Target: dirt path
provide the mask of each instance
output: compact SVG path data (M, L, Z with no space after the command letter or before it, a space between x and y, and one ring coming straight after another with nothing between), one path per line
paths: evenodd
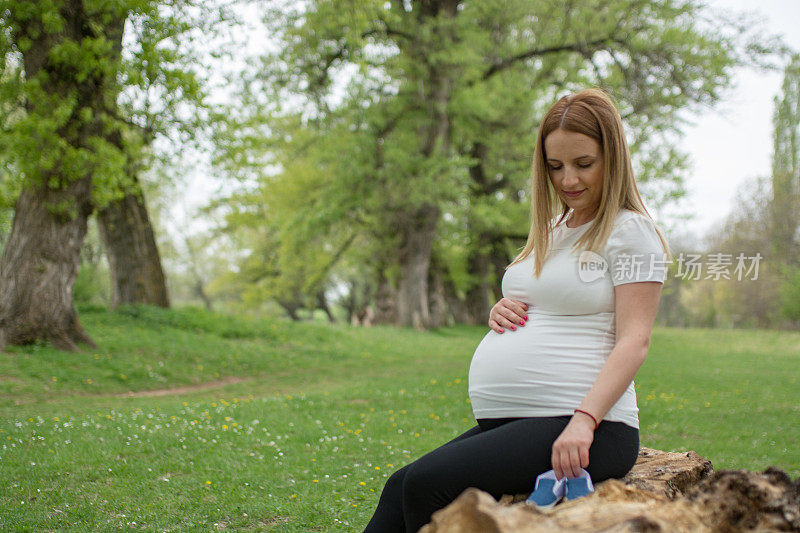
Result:
M150 397L174 395L213 389L232 384L245 382L254 380L253 378L229 377L220 380L193 385L166 389L145 390L141 391L116 394L115 397L123 398L142 397Z

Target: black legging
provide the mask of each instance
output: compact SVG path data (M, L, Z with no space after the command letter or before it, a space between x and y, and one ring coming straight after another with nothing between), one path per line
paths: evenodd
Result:
M551 469L551 452L553 443L569 422L570 416L555 417L478 419L478 425L393 473L386 482L375 512L364 533L415 532L429 522L433 513L449 504L467 488L474 487L487 492L497 500L504 494L531 493L537 476ZM595 482L624 477L634 465L639 451L639 430L620 422L602 421L595 432L589 455L588 471Z

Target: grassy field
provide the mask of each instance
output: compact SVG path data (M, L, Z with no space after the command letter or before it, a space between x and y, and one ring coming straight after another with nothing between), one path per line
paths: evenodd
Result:
M137 529L165 531L238 529L286 531L360 531L371 516L386 478L392 471L473 426L466 379L470 357L487 328L456 327L423 333L386 326L366 329L320 323L294 323L215 315L191 309L171 311L136 307L114 313L85 307L80 318L99 348L68 354L43 346L15 348L0 355L0 530L81 530ZM642 445L667 450L694 450L712 460L716 469L781 467L793 477L800 475L800 333L745 330L656 329L647 362L637 377ZM165 392L183 386L179 394Z

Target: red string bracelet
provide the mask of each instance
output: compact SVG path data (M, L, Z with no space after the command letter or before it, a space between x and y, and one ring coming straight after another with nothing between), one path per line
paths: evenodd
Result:
M579 409L575 409L574 412L577 413L579 412L584 414L588 416L594 421L595 425L595 430L599 427L599 423L597 419L590 413L584 410Z

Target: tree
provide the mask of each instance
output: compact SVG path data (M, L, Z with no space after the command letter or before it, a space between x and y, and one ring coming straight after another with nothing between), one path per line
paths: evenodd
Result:
M112 307L122 304L148 304L169 307L169 299L160 256L145 200L142 180L154 175L151 171L154 161L162 169L170 165L164 158L181 163L177 153L195 141L207 122L206 89L212 71L209 59L220 55L226 48L222 42L207 39L219 33L219 28L229 15L225 8L215 13L213 4L207 4L192 16L181 12L178 18L155 20L150 17L129 16L126 47L130 60L123 65L127 77L142 79L143 90L127 91L119 101L119 114L124 117L129 127L125 136L113 135L112 141L126 156L124 188L97 212L98 225L110 264L112 283ZM210 54L191 42L201 33L206 40L205 45L216 49ZM194 10L197 6L183 2L175 8ZM204 72L197 69L201 65L208 67ZM164 179L164 173L156 179Z
M713 232L707 243L710 253L725 253L731 258L730 279L704 279L690 282L687 294L701 285L709 296L708 313L714 315L716 321L706 325L713 327L724 324L736 327L777 327L780 299L779 292L780 276L780 263L769 249L769 235L765 230L770 224L770 204L772 193L769 178L762 177L746 181L739 189L735 207L728 216L724 225ZM745 258L762 257L758 261L758 277L754 279L755 271L739 280L733 271L738 254L744 254ZM685 307L689 309L697 309L689 302Z
M169 307L169 300L165 277L155 237L138 179L134 174L132 178L132 190L120 199L112 202L97 213L98 225L109 262L112 288L111 295L111 308L124 304L146 304Z
M774 143L772 173L772 196L770 204L770 233L773 258L780 264L782 279L780 291L782 315L797 327L800 322L800 306L798 298L800 294L800 54L795 53L785 68L781 94L775 98L774 125Z
M773 255L784 264L800 266L800 188L800 55L795 54L785 69L781 94L775 97L774 124L773 136L774 142L772 165L772 196L770 204L770 237Z
M559 93L588 85L602 85L617 96L632 135L634 156L645 177L666 184L664 196L679 196L682 156L668 145L680 126L677 111L717 101L733 67L757 56L748 55L747 31L733 36L736 24L708 19L697 2L621 0L599 0L579 3L508 1L461 2L457 0L336 2L317 0L303 10L273 2L266 19L280 51L264 58L262 72L245 87L255 104L243 124L255 132L266 126L275 171L261 181L271 204L287 203L297 210L311 206L306 197L324 189L328 199L303 212L298 224L314 223L316 232L359 232L375 252L364 270L373 280L388 280L383 294L396 303L397 323L425 328L443 322L430 312L431 283L440 280L449 301L462 304L467 320L484 319L489 293L510 253L527 234L528 169L538 118ZM292 197L281 184L298 182L298 170L319 174L314 191L297 186ZM233 159L254 143L248 138L231 149ZM296 239L297 225L290 232L280 232L279 239Z
M800 317L797 304L800 276L800 123L800 56L794 54L785 68L781 93L775 97L772 165L771 174L748 180L738 191L737 204L728 216L724 226L716 230L708 240L709 250L727 253L733 258L743 253L748 258L760 254L758 278L715 280L704 284L711 299L715 320L739 327L796 327ZM687 310L698 306L686 305Z
M114 172L121 165L121 154L104 138L108 127L104 122L112 116L113 102L120 91L112 74L120 62L126 7L110 5L99 22L80 1L54 3L4 2L0 11L3 21L4 59L12 45L22 58L18 76L8 80L3 89L15 84L24 100L25 114L4 127L4 139L14 143L12 168L26 180L16 203L13 224L0 264L0 345L29 343L38 338L50 339L56 347L75 350L77 341L94 345L79 323L72 301L71 289L76 276L81 244L86 232L86 221L93 208L91 180L93 174ZM40 157L22 158L32 152Z
M0 344L25 344L40 339L50 340L58 348L74 350L79 342L94 343L80 325L72 301L72 290L89 214L117 198L131 187L130 176L125 171L137 144L135 137L141 128L132 113L121 112L120 105L127 91L136 88L157 92L164 87L164 73L175 72L189 88L194 76L173 47L164 46L162 28L192 28L187 13L196 13L202 4L193 0L161 2L150 0L130 0L115 2L64 0L30 2L23 0L1 0L0 5L0 56L3 62L0 90L3 114L0 143L4 148L8 175L13 178L19 191L11 231L0 261ZM127 20L137 20L150 29L149 38L140 51L129 51L133 59L123 54L123 36ZM148 69L138 71L130 68L144 59Z

